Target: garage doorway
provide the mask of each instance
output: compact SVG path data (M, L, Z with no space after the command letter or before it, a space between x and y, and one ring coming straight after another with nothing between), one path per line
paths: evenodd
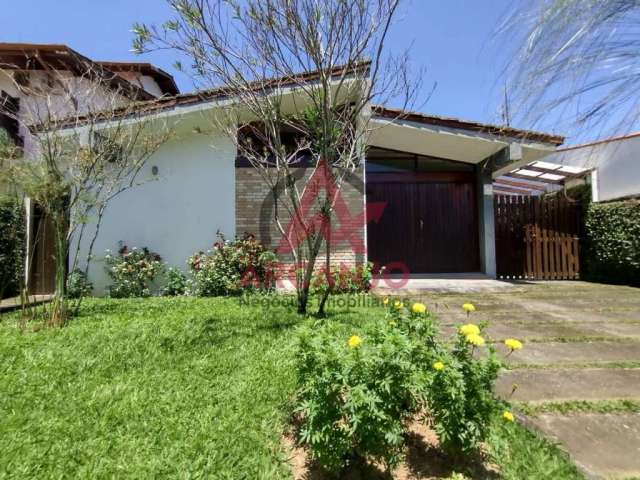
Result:
M431 273L463 273L480 271L478 215L475 170L473 165L438 158L414 156L385 150L373 150L367 158L366 185L367 203L379 202L386 204L381 216L377 221L367 222L368 258L378 266L385 265L404 265L410 274Z

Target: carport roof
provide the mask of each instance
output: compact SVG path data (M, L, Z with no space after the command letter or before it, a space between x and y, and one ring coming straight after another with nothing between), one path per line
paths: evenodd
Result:
M375 115L380 117L405 120L428 125L432 125L484 133L505 137L510 137L535 142L545 143L558 146L564 142L565 137L541 132L519 129L508 126L501 126L459 119L458 118L438 116L386 107L381 105L373 105L372 108Z
M518 162L530 163L538 160L555 151L558 145L564 141L564 137L545 133L518 129L507 126L498 126L389 108L375 104L372 108L372 127L368 141L369 146L405 152L413 154L440 158L472 164L478 164L492 157L491 167L493 171L506 168Z

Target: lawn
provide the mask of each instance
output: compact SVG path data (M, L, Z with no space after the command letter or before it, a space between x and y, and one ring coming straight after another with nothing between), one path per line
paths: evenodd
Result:
M282 437L289 421L295 385L293 354L296 327L309 320L297 315L293 306L280 305L242 304L238 298L154 298L123 300L88 300L80 316L63 329L20 332L15 325L15 314L5 315L0 324L0 477L15 478L151 478L164 477L238 479L267 479L292 478ZM516 425L496 425L489 446L494 462L505 478L578 478L574 469L555 448ZM341 324L346 334L357 331L359 325L376 320L377 306L332 306L327 320Z

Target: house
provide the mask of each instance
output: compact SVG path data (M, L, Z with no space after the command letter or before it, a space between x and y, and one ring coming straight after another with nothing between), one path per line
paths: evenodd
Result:
M172 76L160 69L148 63L109 62L95 61L84 56L65 45L10 43L0 43L0 126L7 131L16 144L23 145L25 137L28 133L25 126L15 117L35 116L38 93L42 91L51 92L58 88L70 88L78 91L97 83L94 77L98 78L100 87L105 86L120 95L123 101L141 101L180 93ZM99 94L92 94L90 101L93 105L84 105L84 108L94 107L101 102ZM68 109L61 105L58 114L62 117L69 114Z
M343 188L336 226L342 235L334 244L333 263L349 266L372 262L389 273L412 274L442 274L481 273L494 278L496 271L493 202L493 183L496 173L519 163L532 163L554 151L565 139L554 135L394 109L371 104L367 155ZM122 245L147 247L160 254L168 265L185 268L186 259L194 253L211 248L219 232L228 238L250 232L268 246L278 249L281 237L272 222L273 196L255 168L238 156L233 140L217 128L210 118L234 100L224 88L179 95L171 77L149 64L94 62L64 46L31 46L3 44L0 50L14 67L13 77L32 86L38 81L45 89L49 72L42 65L55 65L84 82L90 80L82 73L90 70L101 77L101 82L122 92L123 102L140 102L147 113L171 125L175 136L150 158L139 178L143 183L112 200L103 218L89 273L97 294L104 294L109 281L100 258L105 250L115 251ZM36 293L45 293L51 289L48 247L45 240L26 263L32 264L30 287ZM296 96L295 84L287 86L286 79L277 79L284 98ZM36 205L28 209L29 231L41 220ZM27 104L17 91L5 83L7 96ZM86 238L78 248L80 262L85 257L88 245ZM318 75L311 71L299 77L313 83ZM311 173L303 163L298 170L300 177Z
M493 173L517 161L533 162L547 155L563 142L562 137L541 133L404 111L373 105L370 110L372 127L368 142L368 153L358 169L343 188L341 198L344 207L338 216L337 229L348 228L348 232L335 247L333 262L352 266L371 260L391 273L426 274L445 274L479 272L493 278L496 271L493 202ZM98 294L104 293L109 282L99 257L107 249L115 252L121 245L147 247L161 255L169 265L184 268L189 255L211 248L219 231L229 238L246 233L254 234L264 243L275 248L279 246L279 235L273 225L271 195L256 169L238 156L233 141L214 126L210 117L234 100L222 88L208 91L162 98L154 103L153 115L173 125L176 136L149 159L141 177L148 181L113 200L104 217L94 251L97 257L88 273ZM314 82L314 73L308 73L305 81ZM310 174L301 164L299 175ZM281 95L295 95L294 87ZM80 245L81 256L86 250L87 244Z
M582 144L563 147L558 149L536 162L518 162L500 170L494 182L494 193L502 195L537 195L579 185L589 184L591 188L591 198L593 202L620 200L640 197L640 164L637 160L640 150L640 132L637 132Z
M640 163L637 159L640 155L640 132L637 132L598 141L562 148L544 158L543 161L571 168L578 168L589 172L588 179L591 186L592 201L609 201L640 197Z

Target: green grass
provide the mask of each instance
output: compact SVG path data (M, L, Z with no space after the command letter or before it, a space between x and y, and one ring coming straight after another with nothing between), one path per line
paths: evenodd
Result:
M287 306L240 305L239 299L155 298L148 299L88 300L80 316L63 329L21 333L15 326L15 314L5 315L0 323L0 478L160 478L272 479L292 478L281 439L290 417L295 385L293 351L296 327L306 321ZM550 478L573 478L572 467L556 449L520 427L497 424L489 445L505 478L545 478L542 473L555 472ZM345 334L357 333L359 325L376 320L373 307L331 307L327 320L341 324Z
M187 299L165 299L89 301L83 315L64 329L21 335L12 327L0 328L0 475L17 478L90 477L150 478L154 477L287 478L287 470L278 437L285 419L284 406L294 388L288 338L299 318L284 309L274 309L270 315L240 307L235 299Z
M534 416L543 413L558 413L562 414L573 413L598 413L602 414L613 413L640 413L640 402L633 400L602 400L600 401L575 401L553 402L531 403L519 403L515 406L518 410L527 415Z
M640 368L640 361L605 361L601 362L568 362L547 364L517 363L506 364L505 368L510 370L527 369L547 370L554 369L596 369L600 368L623 369L633 369Z
M530 480L544 480L548 479L561 480L575 480L583 478L566 454L562 452L554 445L545 439L517 424L510 424L503 422L497 422L493 429L488 442L489 446L489 451L494 460L500 467L501 476L506 479L515 480L525 479Z

